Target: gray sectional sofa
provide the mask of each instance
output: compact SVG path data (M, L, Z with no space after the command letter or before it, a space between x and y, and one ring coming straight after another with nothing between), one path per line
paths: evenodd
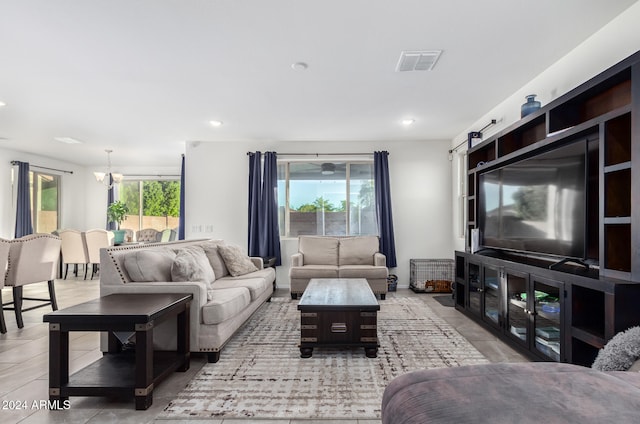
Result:
M312 278L366 278L373 292L382 299L386 298L388 272L385 255L379 252L379 238L375 236L332 237L328 236L300 236L298 240L298 252L291 256L291 267L289 273L291 286L290 291L293 299L302 294Z
M249 258L237 247L228 245L221 240L193 240L118 246L102 249L100 256L100 296L118 293L191 293L193 297L190 313L190 348L192 352L207 352L209 362L217 362L221 351L228 340L263 303L271 299L275 277L275 269L263 267L262 258ZM176 335L174 323L168 322L159 325L154 334L154 344L157 349L176 349ZM107 348L103 341L103 350Z

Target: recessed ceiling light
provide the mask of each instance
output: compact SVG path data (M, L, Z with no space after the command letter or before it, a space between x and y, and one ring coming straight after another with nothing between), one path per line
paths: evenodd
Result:
M54 137L54 141L55 140L62 143L69 144L82 144L83 142L79 140L69 137L64 136L62 137Z
M413 119L404 119L401 121L403 125L407 126L411 125L416 121Z
M1 101L0 102L0 107L6 106L6 103L5 103Z
M223 125L223 122L219 120L211 120L210 123L213 127L219 127Z
M307 69L308 68L308 64L304 62L296 62L291 65L291 68L295 70L302 71Z

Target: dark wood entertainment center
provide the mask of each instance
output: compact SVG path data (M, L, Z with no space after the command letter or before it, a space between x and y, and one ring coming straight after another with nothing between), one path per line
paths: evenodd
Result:
M638 52L472 148L468 150L467 195L467 236L465 252L455 251L455 307L483 324L509 343L536 360L558 361L590 366L600 349L618 332L640 323L640 52ZM479 176L484 173L578 140L586 140L588 145L586 185L585 259L588 267L572 261L555 265L556 260L532 253L485 249L471 253L471 231L479 228Z

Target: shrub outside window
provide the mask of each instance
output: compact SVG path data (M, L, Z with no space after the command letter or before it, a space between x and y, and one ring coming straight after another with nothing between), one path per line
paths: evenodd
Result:
M122 229L130 229L135 232L142 229L151 228L161 231L167 229L177 229L179 224L180 198L180 182L176 180L155 180L151 179L141 180L126 180L120 184L118 198L127 205L129 212L122 224Z

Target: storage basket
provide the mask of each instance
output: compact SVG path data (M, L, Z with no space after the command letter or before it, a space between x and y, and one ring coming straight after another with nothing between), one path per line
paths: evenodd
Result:
M410 259L410 288L415 292L419 292L424 293L428 292L435 293L451 293L454 279L454 259Z

